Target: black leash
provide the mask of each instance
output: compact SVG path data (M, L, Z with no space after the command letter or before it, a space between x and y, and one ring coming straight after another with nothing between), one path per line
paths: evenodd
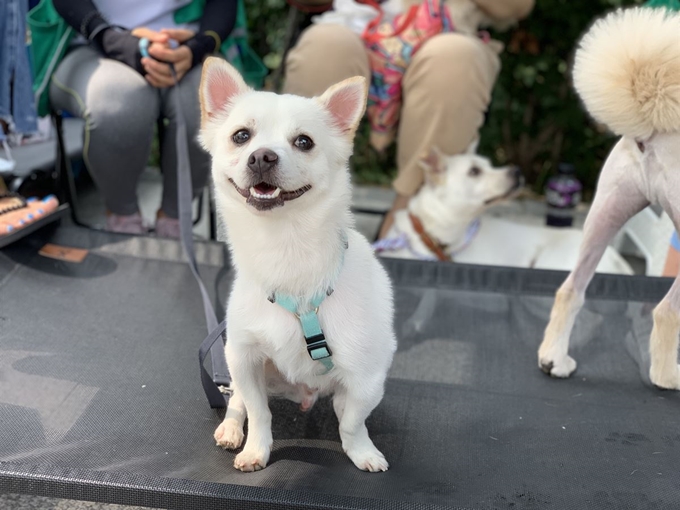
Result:
M177 137L176 143L177 147L178 199L181 242L190 268L198 284L202 298L208 335L200 345L199 354L200 373L202 385L211 408L222 408L226 407L231 391L231 378L226 361L224 348L225 344L224 333L226 329L226 320L218 323L210 298L200 275L195 255L194 242L192 228L192 205L193 195L189 157L186 124L179 93L180 84L173 65L169 64L174 81L176 109ZM212 375L206 370L204 362L210 352L212 368Z

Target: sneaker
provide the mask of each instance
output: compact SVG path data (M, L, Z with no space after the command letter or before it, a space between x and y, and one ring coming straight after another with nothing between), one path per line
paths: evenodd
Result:
M177 219L166 217L158 217L156 221L155 230L157 236L165 238L180 239L180 224L179 219Z
M138 213L130 215L119 215L111 214L107 215L105 229L111 232L131 234L144 234L148 232L148 228L144 224L142 216Z

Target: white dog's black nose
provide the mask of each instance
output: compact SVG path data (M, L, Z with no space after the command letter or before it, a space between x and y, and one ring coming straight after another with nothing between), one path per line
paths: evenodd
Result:
M278 160L277 154L268 149L262 148L256 150L249 156L248 163L248 168L252 171L261 175L269 172L276 167Z

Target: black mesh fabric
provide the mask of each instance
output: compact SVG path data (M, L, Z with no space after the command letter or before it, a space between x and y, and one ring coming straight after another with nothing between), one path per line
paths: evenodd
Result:
M272 400L274 445L269 467L257 473L243 474L232 468L234 454L214 446L212 435L224 412L210 409L202 392L197 364L197 348L205 333L200 294L176 242L107 234L67 226L23 241L0 252L0 491L169 508L194 509L226 508L393 509L457 508L476 509L680 509L680 396L658 390L649 384L647 347L653 307L669 287L669 280L597 275L574 331L571 352L580 364L575 377L564 381L552 380L537 370L536 353L561 273L386 260L396 288L396 326L400 342L383 401L367 422L372 437L392 465L387 473L371 474L358 471L342 452L331 403L322 399L307 415L287 401ZM231 274L223 245L199 242L196 249L202 274L221 308L228 293ZM90 250L82 264L57 261L36 253L45 241Z

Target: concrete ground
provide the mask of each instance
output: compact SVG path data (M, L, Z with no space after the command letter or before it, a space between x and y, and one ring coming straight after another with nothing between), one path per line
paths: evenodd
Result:
M135 507L95 503L42 497L13 494L0 494L0 509L7 510L142 510L142 507Z

